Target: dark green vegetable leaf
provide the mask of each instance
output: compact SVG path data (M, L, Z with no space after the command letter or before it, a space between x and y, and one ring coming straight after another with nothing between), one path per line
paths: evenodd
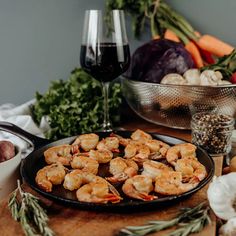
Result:
M36 95L36 102L32 107L32 111L33 117L37 123L40 123L43 116L47 117L51 128L47 134L46 133L47 138L55 140L61 138L76 135L82 133L95 131L100 128L103 120L103 100L101 84L81 69L76 68L71 74L69 80L62 80L52 81L48 91L43 95L37 92ZM109 104L110 108L111 119L116 125L119 121L119 109L121 102L121 89L119 83L114 83L110 90Z
M236 51L235 49L228 55L226 55L222 57L218 58L217 62L215 64L211 64L203 67L202 66L201 71L208 70L220 71L225 79L229 80L234 72L236 72Z

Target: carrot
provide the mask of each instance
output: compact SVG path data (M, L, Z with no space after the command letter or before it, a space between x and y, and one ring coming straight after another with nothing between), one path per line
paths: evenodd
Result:
M156 36L152 36L154 37L151 39L156 40L160 39L160 36L158 35L154 35Z
M221 57L225 55L228 55L233 51L234 47L224 42L213 36L209 35L202 35L196 42L199 47L219 57Z
M197 68L199 68L203 67L204 63L198 48L194 43L195 42L189 41L185 46L185 48L191 55Z
M167 28L164 34L164 38L170 40L177 42L181 42L179 38L172 30L168 29Z
M195 41L196 46L197 46L201 56L203 60L204 64L213 64L215 63L215 59L211 52L210 52L199 47L196 43ZM199 39L201 36L200 32L196 31L194 31L194 33Z

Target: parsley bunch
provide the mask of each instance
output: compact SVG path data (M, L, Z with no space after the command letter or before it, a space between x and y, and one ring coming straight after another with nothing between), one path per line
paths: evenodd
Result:
M100 128L103 121L103 103L102 88L100 83L94 79L80 68L76 68L71 74L68 80L60 80L52 81L48 91L43 95L37 92L36 93L36 102L31 109L34 120L39 124L43 116L46 117L50 125L51 129L46 133L46 137L50 139L55 140L65 137L67 137L87 132L92 132ZM111 84L109 102L110 116L113 124L117 124L119 121L119 110L122 99L121 98L121 90L119 82Z

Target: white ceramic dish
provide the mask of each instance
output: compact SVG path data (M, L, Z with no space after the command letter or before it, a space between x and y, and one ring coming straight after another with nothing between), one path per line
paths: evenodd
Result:
M16 155L12 158L6 161L2 162L0 162L0 200L7 196L10 193L16 188L17 184L17 179L21 178L20 177L20 173L19 169L21 160L21 152L19 148L20 147L15 146L16 151Z

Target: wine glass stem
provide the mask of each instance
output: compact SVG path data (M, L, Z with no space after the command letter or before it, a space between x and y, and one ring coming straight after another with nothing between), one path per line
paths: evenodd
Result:
M104 102L104 110L103 108L104 114L103 127L103 131L112 131L111 124L109 117L109 106L108 101L109 89L109 85L110 83L108 82L104 82L106 83L102 83L103 90Z

